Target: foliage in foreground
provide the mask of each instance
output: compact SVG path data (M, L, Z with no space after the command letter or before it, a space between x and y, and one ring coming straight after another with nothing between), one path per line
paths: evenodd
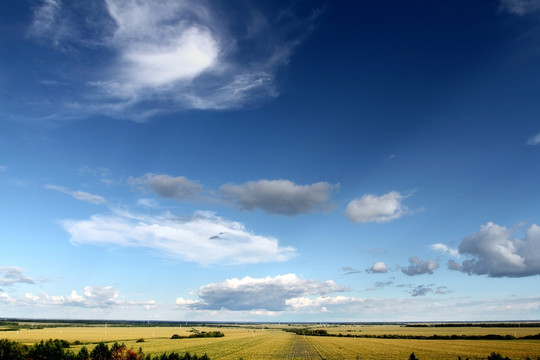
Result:
M182 355L174 352L151 356L149 353L146 357L141 348L137 351L127 348L124 344L114 343L110 348L103 342L98 343L90 353L84 345L77 354L69 350L69 343L64 340L48 340L29 346L13 341L5 339L0 339L0 360L211 360L206 354L200 357L186 353Z

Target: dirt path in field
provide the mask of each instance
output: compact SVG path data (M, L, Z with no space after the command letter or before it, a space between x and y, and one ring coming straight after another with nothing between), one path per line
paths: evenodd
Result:
M290 360L295 359L314 360L318 360L323 359L316 350L311 344L308 339L303 336L298 336L297 334L295 342L291 348L287 357Z

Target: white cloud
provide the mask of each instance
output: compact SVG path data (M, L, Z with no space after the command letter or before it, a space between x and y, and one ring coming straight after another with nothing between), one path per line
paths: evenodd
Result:
M85 79L81 79L81 69L71 66L64 71L62 79L48 79L48 83L68 83L66 90L75 85L80 96L74 97L70 91L54 105L55 116L74 117L80 118L81 114L100 114L140 121L159 114L186 109L229 109L260 103L279 95L275 74L287 65L294 49L310 32L318 11L308 10L308 16L297 17L296 13L306 14L304 9L296 11L296 5L270 13L259 11L256 3L233 5L193 0L106 0L102 2L86 2L74 4L57 0L41 0L35 9L29 35L52 42L56 48L73 47L77 54L92 51L91 56L99 57L94 67L84 68Z
M388 270L387 267L386 263L381 261L379 261L374 263L373 263L371 267L366 270L367 272L372 273L387 273Z
M533 223L526 231L523 239L515 238L512 234L517 230L511 229L490 222L481 226L480 230L464 238L459 246L459 253L470 258L460 264L454 261L449 262L449 269L458 270L469 274L486 275L493 277L520 277L540 275L540 227Z
M382 223L391 221L399 218L410 211L406 206L402 204L402 200L410 196L403 195L396 191L392 191L381 196L377 196L372 194L367 194L359 198L352 200L348 205L345 211L346 214L350 220L357 223L376 222Z
M13 266L5 266L0 268L0 286L7 286L12 285L18 283L24 283L33 284L36 282L31 278L24 274L24 269L19 267Z
M422 260L417 257L413 257L409 258L410 265L406 268L402 267L402 272L407 275L412 276L426 274L433 274L434 270L439 269L439 264L433 260L426 261Z
M76 199L82 201L89 202L95 204L101 204L107 202L103 197L78 190L76 191L71 190L65 187L50 184L45 186L46 189L54 190L71 196Z
M14 300L19 304L35 306L51 306L60 305L81 307L88 308L113 308L138 306L151 307L155 306L155 300L141 302L128 300L120 295L120 291L110 286L101 287L99 286L86 286L80 295L75 289L68 296L60 295L51 295L44 293L35 294L27 293L23 299Z
M432 250L440 251L448 254L455 257L459 257L459 251L444 244L440 243L435 243L437 244L433 244L430 246Z
M43 0L42 3L34 8L32 24L29 29L30 34L37 37L55 36L57 29L60 16L60 12L62 5L60 0Z
M333 185L326 182L320 182L309 185L298 185L288 180L260 180L245 183L240 185L228 184L221 186L219 191L222 196L229 201L233 202L243 210L253 210L258 208L270 213L286 215L294 215L305 213L314 212L321 209L325 209L330 206L328 202L333 191L339 188L339 184Z
M501 0L501 4L502 8L513 14L522 16L540 9L540 0Z
M0 165L0 172L6 171L7 169L7 167L5 166Z
M325 295L330 293L347 291L347 288L341 286L332 281L319 282L314 280L307 280L300 278L294 274L286 274L273 277L257 278L245 277L241 279L228 279L223 282L206 285L199 288L198 295L201 300L188 300L181 298L177 298L177 307L204 310L213 310L226 309L235 311L254 310L283 311L292 308L290 301L299 297Z
M203 189L203 186L196 181L190 180L182 176L175 177L165 174L156 175L151 173L148 173L143 176L138 178L129 177L128 181L129 183L136 186L144 185L149 187L160 196L164 198L173 198L178 200L182 200L188 198L196 198Z
M208 212L198 212L194 215L181 217L168 214L157 216L149 216L133 214L126 211L118 211L112 215L93 215L89 220L65 220L61 222L63 227L71 236L71 242L75 243L108 246L139 247L158 251L162 255L190 262L194 262L202 264L243 264L285 261L291 258L295 255L296 250L291 247L281 247L275 238L255 234L245 229L244 225L238 222L229 221Z
M534 136L528 139L527 144L530 145L539 145L540 143L540 133L539 133Z

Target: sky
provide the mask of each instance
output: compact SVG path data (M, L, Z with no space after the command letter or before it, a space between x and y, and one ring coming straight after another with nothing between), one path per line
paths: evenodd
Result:
M540 0L343 1L47 0L3 0L0 7L0 317L196 321L310 322L539 320L540 313Z

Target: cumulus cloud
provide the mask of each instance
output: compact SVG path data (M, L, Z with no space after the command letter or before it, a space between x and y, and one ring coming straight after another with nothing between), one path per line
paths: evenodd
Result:
M326 182L320 182L309 185L298 185L288 180L260 180L245 183L240 185L228 184L222 185L219 191L223 198L237 205L240 209L251 211L258 208L270 213L285 215L295 215L303 213L315 212L317 210L329 208L329 200L332 192L339 188L339 184L333 185Z
M136 186L146 186L163 198L172 198L178 200L182 200L188 198L196 198L203 189L203 186L197 181L190 180L182 176L173 177L169 175L165 174L156 175L151 173L148 173L143 176L138 178L129 177L128 181L129 183Z
M142 302L127 300L120 295L120 291L110 286L101 287L99 286L86 286L80 295L75 289L68 296L60 295L51 295L44 293L35 294L29 293L25 294L24 299L16 301L21 304L36 306L50 306L57 305L74 306L88 308L113 308L139 306L143 306L148 308L156 306L154 300Z
M420 296L424 296L433 291L433 290L431 287L423 285L419 285L417 286L411 290L411 295L414 297Z
M373 263L371 267L366 270L366 272L373 273L387 273L388 270L387 267L386 263L381 261L379 261L374 263Z
M295 4L286 9L258 11L256 4L203 2L194 0L108 0L73 4L67 1L55 0L41 0L36 7L29 32L31 36L50 41L57 47L72 46L79 52L89 51L96 59L94 68L85 68L86 79L80 82L81 69L70 67L62 75L73 79L68 82L80 90L81 96L76 98L66 96L61 103L68 114L98 113L141 121L161 113L189 108L204 109L227 109L262 102L279 95L275 74L287 65L294 50L311 31L313 22L319 12L296 9ZM49 78L50 83L60 83Z
M402 204L402 200L408 197L395 191L392 191L388 193L380 196L378 196L371 194L367 194L350 202L346 208L345 213L351 221L356 223L377 222L381 223L388 222L399 218L410 211L406 206Z
M24 274L24 269L19 267L13 266L5 266L0 268L0 286L7 286L12 285L18 283L22 283L33 284L36 282L31 278Z
M527 144L530 145L539 145L540 143L540 133L538 133L538 134L528 139Z
M513 14L522 16L540 9L540 0L501 0L501 7L508 12Z
M217 263L226 264L243 264L285 261L293 257L297 251L292 247L281 247L277 239L270 237L255 234L245 229L244 225L238 222L228 221L209 212L198 212L191 216L174 216L167 214L156 216L150 216L134 214L126 211L117 211L110 215L94 215L86 220L65 220L60 223L71 236L71 243L107 246L138 247L154 250L162 255L185 261L208 265Z
M492 277L522 277L540 275L540 227L534 224L527 228L522 239L514 236L515 229L511 229L489 222L481 226L480 230L464 238L459 245L459 254L469 257L460 264L452 260L448 263L448 267L453 270L461 271L468 274L485 275Z
M65 187L50 184L45 186L46 189L54 190L71 196L76 199L82 201L89 202L95 204L101 204L107 202L103 197L78 190L76 191L71 190Z
M198 291L198 297L202 300L187 300L183 298L178 298L176 304L178 308L201 310L213 310L226 309L236 311L253 310L283 311L292 309L295 299L302 297L325 295L331 293L347 291L347 288L341 286L330 280L323 282L303 279L293 274L286 274L273 277L257 278L245 277L241 279L229 279L222 282L202 286Z
M407 268L403 267L401 269L404 274L411 276L426 274L433 274L434 271L439 268L439 264L433 260L424 261L417 257L412 257L408 259L410 264Z

